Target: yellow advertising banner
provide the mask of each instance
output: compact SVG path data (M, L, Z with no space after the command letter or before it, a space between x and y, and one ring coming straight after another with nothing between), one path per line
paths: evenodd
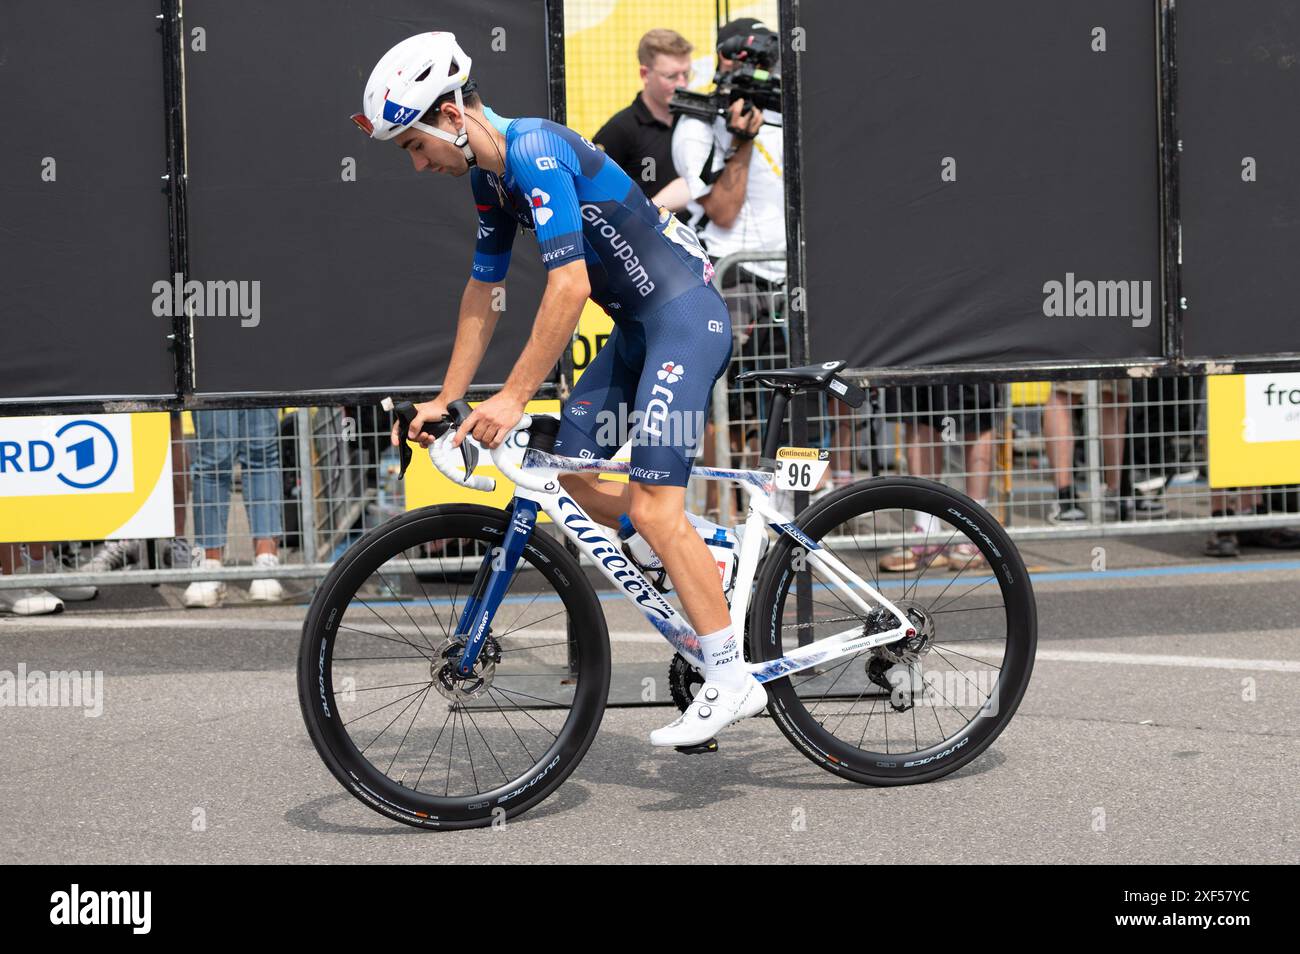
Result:
M169 413L119 414L0 418L0 542L28 542L171 537L174 531L170 419Z
M1207 377L1209 480L1211 488L1268 486L1300 483L1300 373L1263 373L1247 375L1220 375Z

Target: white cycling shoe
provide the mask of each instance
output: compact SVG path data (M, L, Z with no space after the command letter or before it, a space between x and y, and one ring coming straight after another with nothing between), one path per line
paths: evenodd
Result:
M677 719L668 725L651 732L649 741L656 746L691 746L706 742L722 729L733 723L757 714L767 706L766 688L753 675L747 675L745 683L736 688L717 682L706 682L701 686L687 710Z

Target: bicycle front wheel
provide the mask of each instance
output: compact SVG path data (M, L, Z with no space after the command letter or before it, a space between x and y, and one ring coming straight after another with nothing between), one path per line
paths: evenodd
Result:
M783 733L812 761L837 775L866 784L889 785L927 782L956 770L983 752L1007 725L1025 693L1032 669L1037 635L1036 609L1031 583L1017 548L994 518L965 495L936 482L902 477L867 480L840 490L805 510L796 522L806 535L907 614L916 630L913 637L838 658L768 683L771 714ZM893 616L883 609L865 613L800 545L785 535L766 557L756 588L749 635L752 659L771 662L799 647L839 634L867 635L895 628Z
M447 505L413 511L372 530L346 552L321 584L305 621L298 661L299 701L311 739L325 764L346 789L372 810L414 827L446 829L478 827L525 812L551 794L577 766L594 738L604 710L610 678L609 638L598 598L575 558L543 532L533 532L492 622L470 678L460 677L453 662L466 641L458 634L467 601L481 593L509 523L506 511L471 505Z

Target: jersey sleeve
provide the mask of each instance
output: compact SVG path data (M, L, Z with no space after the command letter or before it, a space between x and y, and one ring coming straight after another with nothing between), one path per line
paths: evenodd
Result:
M536 228L536 236L544 266L548 271L565 264L584 259L583 234L574 178L582 173L577 158L570 146L560 137L545 129L534 129L519 135L510 146L510 166L516 182L530 202Z
M504 280L508 270L513 242L517 229L517 222L511 214L500 207L498 197L479 169L471 170L471 183L478 215L477 234L471 277L482 282L496 283Z

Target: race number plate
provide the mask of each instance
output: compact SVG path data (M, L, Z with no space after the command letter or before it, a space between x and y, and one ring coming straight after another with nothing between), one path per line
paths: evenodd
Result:
M810 491L815 489L829 465L829 451L825 449L792 447L779 448L776 457L778 467L775 474L775 484L780 489L795 491Z

